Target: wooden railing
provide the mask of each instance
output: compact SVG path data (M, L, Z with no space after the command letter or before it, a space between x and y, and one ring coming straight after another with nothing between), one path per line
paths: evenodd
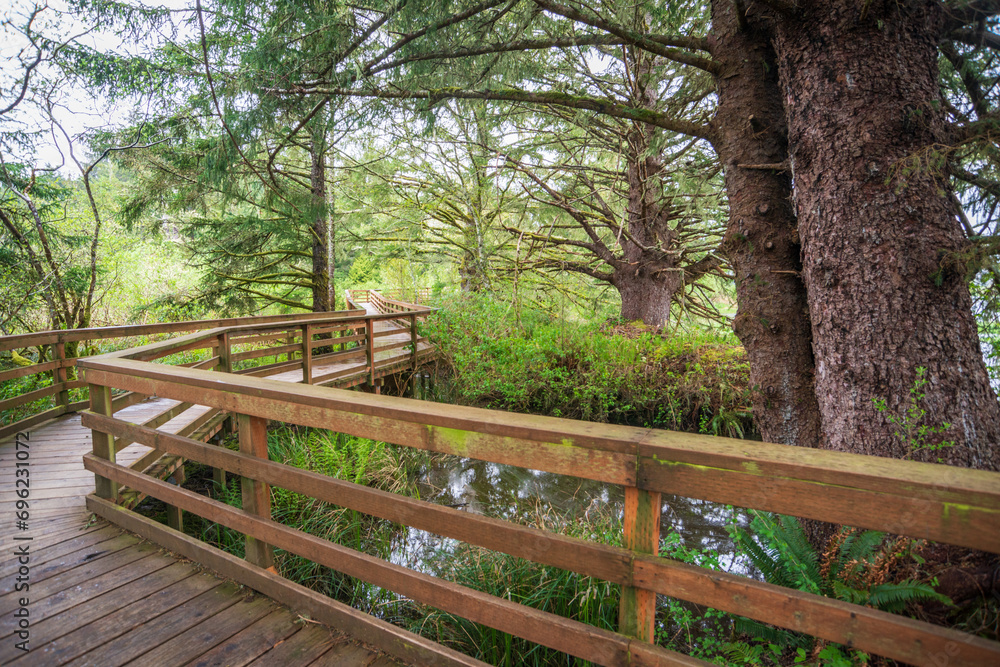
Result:
M409 327L412 334L409 344L416 349L418 342L416 321L427 316L426 310L402 318L369 318L364 315L365 308L349 298L349 311L269 316L259 316L165 323L48 331L0 337L0 351L37 348L41 362L0 372L0 383L31 376L47 376L49 385L0 400L0 413L8 412L32 402L55 396L53 406L0 427L0 439L48 420L89 406L89 398L70 403L70 390L87 388L86 382L75 378L76 357L67 357L67 344L74 344L82 348L97 341L114 341L121 345L134 338L232 327L236 327L228 359L234 363L282 354L286 355L286 361L234 371L259 376L267 376L320 362L366 357L370 378L377 369L372 357L373 339L392 334L368 332L366 322L390 319L399 327ZM170 353L210 350L214 356L205 361L192 363L197 368L210 369L219 364L218 346L211 333L206 335L213 345L196 347L199 337L189 340L190 346L174 350ZM413 311L413 305L386 300L386 309L379 312L389 314ZM342 354L339 358L332 354L313 356L314 349L330 347L330 336L338 336L336 344ZM322 337L307 350L301 345L307 323L312 323L311 335ZM117 399L119 408L130 404L141 397ZM354 318L353 334L345 336L350 324L341 323L344 318ZM315 379L317 384L328 384L339 379L335 376ZM357 343L358 350L348 350L351 343ZM285 345L274 347L279 340ZM381 351L395 348L385 346Z
M312 314L246 317L164 323L47 331L0 337L0 351L38 348L41 363L0 371L0 383L31 376L46 375L51 382L48 386L0 401L0 414L49 396L56 396L53 407L10 424L0 426L0 438L28 429L42 422L87 407L88 399L70 403L69 390L87 387L83 381L68 378L77 362L76 357L67 357L67 346L71 343L83 348L98 341L114 341L125 345L129 339L145 336L155 336L237 325L273 323L290 320L329 318L333 313L317 313ZM354 311L342 311L343 315Z
M275 547L436 608L601 665L685 665L708 664L653 645L656 595L666 595L803 633L859 650L918 665L1000 665L1000 644L905 617L658 557L661 495L665 493L883 531L1000 553L1000 474L937 465L633 427L605 425L447 405L271 381L251 376L150 364L149 360L186 346L218 341L220 351L238 335L269 335L270 328L220 328L126 352L80 360L93 397L109 396L112 388L204 405L236 416L241 451L235 452L114 418L114 406L100 397L82 419L93 432L94 451L84 463L98 478L97 492L87 503L95 513L326 622L358 622L341 607L269 572ZM325 429L425 450L622 485L626 489L622 548L575 539L345 482L267 460L268 420ZM612 582L622 587L619 632L611 632L498 598L361 553L283 525L269 515L269 488L276 487L418 529ZM113 442L136 441L168 455L239 475L244 480L242 510L116 464ZM246 536L245 562L118 506L120 485L157 498L181 512L192 512ZM386 648L405 660L427 661L424 649L401 640ZM318 325L305 322L307 342ZM337 322L348 332L357 319Z
M348 303L371 303L375 305L377 300L386 300L401 303L406 306L419 305L426 305L431 302L434 292L433 288L416 288L414 289L380 289L376 290L364 289L350 289L345 291L348 299Z

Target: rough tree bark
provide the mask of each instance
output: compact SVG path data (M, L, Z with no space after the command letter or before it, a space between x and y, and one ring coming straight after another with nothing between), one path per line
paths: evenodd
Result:
M717 263L713 258L683 268L679 260L677 233L672 225L679 216L671 198L665 196L660 180L664 169L662 153L650 150L656 129L645 123L635 123L625 137L626 168L625 173L628 196L625 224L629 233L620 236L621 257L613 263L611 283L618 291L622 299L621 317L628 321L640 320L647 325L661 327L668 325L672 301L688 280L693 280L715 267ZM629 68L632 103L642 109L657 109L659 92L653 65L655 56L633 47L627 47L625 62Z
M944 138L938 83L937 44L943 18L937 2L818 0L780 21L775 42L787 120L799 232L803 248L803 278L807 287L816 365L816 391L829 449L902 458L912 454L912 443L894 433L901 430L876 409L872 399L886 399L889 413L904 416L919 366L927 367L926 397L919 404L927 413L921 424L953 426L929 441L954 440L956 444L940 452L922 451L912 457L974 468L1000 469L1000 410L984 366L968 289L962 275L945 275L935 280L940 254L961 249L966 243L950 197L947 176L913 160Z
M772 49L763 18L751 12L740 19L736 13L738 4L730 0L712 1L712 55L723 66L718 80L718 107L713 123L713 143L725 170L725 181L730 211L724 247L735 273L738 308L733 327L749 356L755 421L765 441L814 447L823 445L819 412L814 387L814 366L805 288L798 274L801 269L795 215L791 204L791 175L780 166L787 160L787 132Z
M677 271L659 275L652 275L648 268L640 268L636 273L627 266L625 270L615 271L612 283L619 293L622 301L621 318L626 321L640 321L649 326L662 327L668 325L673 297L683 285L682 274Z
M674 245L675 232L671 229L672 209L663 198L659 180L663 167L661 155L647 152L653 138L653 127L637 123L627 137L626 153L627 157L626 178L628 193L628 203L625 215L629 234L621 239L622 260L615 263L612 282L620 294L622 302L621 317L629 321L640 320L647 325L664 327L668 323L673 296L684 285L684 272L671 255L658 251L659 248L671 249ZM656 86L647 87L648 80L636 83L636 96L646 108L651 108ZM652 60L651 55L639 54L638 60Z
M310 172L310 187L312 198L309 210L313 220L310 230L312 238L312 300L313 312L326 312L334 309L331 301L330 284L330 245L329 222L327 212L327 201L325 151L325 131L319 123L319 129L313 129L310 146L311 167Z

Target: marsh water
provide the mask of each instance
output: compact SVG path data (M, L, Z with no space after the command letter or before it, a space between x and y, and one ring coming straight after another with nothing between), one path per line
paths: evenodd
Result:
M583 521L599 532L603 526L610 526L617 535L607 535L608 539L619 538L623 505L623 490L620 486L505 465L455 457L444 457L433 461L416 480L421 499L469 512L560 532L570 523ZM743 574L745 569L726 527L735 521L745 526L746 514L723 505L679 496L664 495L661 517L661 539L675 531L684 547L714 554L723 569ZM393 561L419 570L434 552L453 548L457 542L419 530L408 528L394 549Z

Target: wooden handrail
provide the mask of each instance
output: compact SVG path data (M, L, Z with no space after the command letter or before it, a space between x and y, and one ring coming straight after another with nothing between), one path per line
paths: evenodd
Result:
M108 432L266 484L481 546L606 579L623 587L621 628L637 639L650 640L656 594L666 594L914 664L933 664L930 657L960 642L963 651L948 664L981 664L1000 661L1000 644L899 616L722 573L708 571L656 556L659 494L668 493L935 540L1000 553L1000 474L945 466L657 430L507 413L235 376L226 376L105 355L80 361L91 383L200 403L260 421L272 420L338 431L417 448L626 486L625 550L589 544L330 479L256 457L223 450L98 415L85 414L83 423L101 434ZM112 483L135 485L164 501L241 531L251 539L278 546L434 606L602 664L615 664L626 649L635 664L702 664L660 649L645 647L618 634L586 632L569 621L519 610L401 569L279 525L257 511L253 516L115 466L106 456L89 457L86 466Z
M314 325L319 332L355 326L362 330L375 322L396 321L396 313L365 314L363 308L329 313L316 313L194 321L156 325L142 325L42 332L0 338L0 350L27 346L52 345L57 356L55 360L0 372L0 382L43 373L52 373L52 385L0 402L0 412L41 398L56 395L56 407L44 411L47 420L70 412L69 390L87 386L80 381L67 381L66 369L76 366L77 358L65 359L65 342L197 330L170 339L108 353L107 356L151 361L182 352L208 349L212 351L219 349L219 337L224 333L231 337L231 345L248 346L273 343L308 324ZM288 355L287 361L251 371L256 374L276 373L305 364L304 360L292 360L292 353L301 353L303 342L299 341L264 349L250 350L233 354L230 362L235 363L265 356ZM19 421L0 427L0 439L41 422L38 415L31 415ZM218 361L196 362L200 366L225 365L227 357L221 354ZM422 318L431 313L431 309L422 308L412 311ZM314 347L329 345L330 340L315 342ZM343 338L335 341L342 346L353 339Z
M299 313L292 315L254 316L208 320L198 320L164 323L58 330L51 330L0 337L0 351L43 345L50 345L60 342L70 342L98 340L194 331L213 328L257 324L278 323L290 320L321 319L330 318L330 312L322 313ZM349 314L354 311L332 311Z

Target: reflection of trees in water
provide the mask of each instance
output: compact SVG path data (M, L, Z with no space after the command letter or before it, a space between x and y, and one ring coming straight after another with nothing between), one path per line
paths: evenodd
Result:
M567 523L588 519L593 522L604 520L620 522L623 509L623 487L561 475L480 461L447 457L429 468L418 482L422 499L442 505L457 506L466 511L528 525L543 523L547 530L558 530ZM725 528L732 521L733 511L724 505L678 496L665 496L662 513L661 534L675 531L680 534L686 548L715 551L724 564L731 561L735 553L734 545ZM454 546L454 541L410 529L402 537L395 561L415 568L431 551ZM740 524L746 524L745 516L740 512Z

